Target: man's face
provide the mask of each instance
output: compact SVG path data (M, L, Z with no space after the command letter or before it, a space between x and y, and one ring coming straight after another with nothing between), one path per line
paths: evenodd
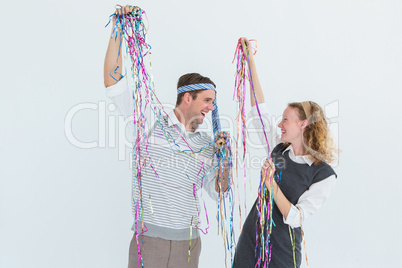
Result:
M200 92L197 96L195 100L191 98L191 102L188 111L187 118L187 122L190 124L194 124L198 125L202 124L205 117L208 112L214 109L213 104L214 99L215 101L215 91L210 89L206 90L204 90Z

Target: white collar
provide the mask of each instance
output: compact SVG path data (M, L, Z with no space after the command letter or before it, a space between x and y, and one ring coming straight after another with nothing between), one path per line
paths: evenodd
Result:
M194 132L188 131L187 131L185 127L178 119L175 113L174 114L174 109L168 113L168 127L175 125L181 129L184 133L193 133L202 132L197 128Z
M293 149L292 145L289 145L284 151L282 154L284 154L286 151L290 151L289 154L290 159L297 163L303 164L307 164L310 166L315 162L313 161L312 161L309 155L296 156Z

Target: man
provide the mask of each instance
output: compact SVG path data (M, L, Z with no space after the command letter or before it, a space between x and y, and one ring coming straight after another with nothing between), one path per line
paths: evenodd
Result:
M215 84L208 78L196 73L190 73L180 77L178 84L178 95L175 109L167 115L163 114L152 123L148 117L148 143L142 142L136 150L135 160L141 170L136 175L138 180L133 185L133 201L135 210L134 235L130 245L129 256L129 268L140 267L143 260L143 267L198 267L198 263L201 247L198 228L199 224L199 216L202 212L197 199L197 192L203 187L211 197L216 199L223 177L225 177L225 191L228 186L228 173L226 168L224 174L216 175L214 168L217 164L213 140L209 134L199 130L198 125L202 124L206 114L214 109L215 91ZM126 77L121 79L122 65L122 58L119 54L120 34L116 38L110 38L104 65L104 80L107 96L112 100L123 115L130 117L133 113L132 93L128 86ZM125 14L133 11L134 7L128 7L123 8ZM116 12L121 16L121 9Z

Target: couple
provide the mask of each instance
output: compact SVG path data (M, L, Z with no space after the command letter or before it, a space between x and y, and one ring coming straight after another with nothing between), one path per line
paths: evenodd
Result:
M140 267L197 267L201 250L201 242L196 221L199 209L194 192L203 188L212 199L217 199L222 180L226 182L223 188L227 190L228 170L217 175L215 171L208 173L216 164L215 147L209 134L198 129L198 125L202 123L206 114L214 109L216 86L209 78L196 73L188 73L178 79L176 107L172 112L149 125L150 133L148 137L151 141L147 148L151 160L170 155L173 163L191 163L187 169L174 169L164 166L155 166L158 178L150 167L142 175L143 214L140 221L135 222L132 230L136 230L130 245L129 254L129 268ZM265 125L265 131L270 136L272 152L261 169L267 190L272 191L274 204L272 215L275 224L270 237L272 247L269 267L299 267L301 263L301 249L302 235L300 227L306 218L316 212L329 196L336 180L336 174L328 164L334 159L335 151L323 111L315 102L291 102L283 113L283 119L278 125L282 133L280 137L276 135L275 128L270 125ZM104 81L107 95L115 104L120 112L127 117L132 115L134 106L126 78L121 78L122 58L119 52L120 36L110 39L105 59L104 70ZM256 203L251 210L245 222L237 244L233 267L254 267L259 260L256 251L256 243L260 238L255 236L258 222L257 198ZM251 52L247 55L256 97L250 90L251 116L258 116L256 103L263 119L268 123L268 114L250 46L247 39L243 38L241 43ZM171 149L161 137L166 132L175 140L181 151L191 148L196 150L204 148L198 157L188 154L171 154ZM135 7L127 6L116 12L116 16L134 11ZM281 173L280 181L271 180L269 174ZM256 128L263 127L259 120L254 120ZM294 237L289 236L290 227L294 229ZM148 230L143 233L140 229L144 224ZM111 74L120 76L114 79Z

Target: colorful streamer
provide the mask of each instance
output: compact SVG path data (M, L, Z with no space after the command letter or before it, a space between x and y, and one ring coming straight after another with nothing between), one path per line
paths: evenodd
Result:
M245 105L247 87L249 87L254 97L257 111L261 122L264 135L268 149L268 157L270 154L270 149L268 140L263 121L259 109L257 100L255 94L251 72L247 66L250 66L248 54L252 52L247 49L251 46L245 44L243 39L240 38L237 45L234 59L237 63L236 71L235 88L233 99L235 99L238 103L238 113L237 117L238 121L238 127L236 149L238 153L239 147L242 148L242 154L244 173L244 182L245 194L246 192L246 167L244 161L245 160L247 144L246 145L247 135ZM270 243L270 236L272 229L273 221L271 216L274 204L273 201L273 188L269 192L265 185L264 178L269 174L264 174L260 173L260 183L258 193L258 200L257 204L258 216L258 222L256 232L256 241L255 256L257 260L255 267L268 267L270 260L272 246ZM272 186L273 179L274 174L270 178ZM247 208L245 204L245 210L247 215ZM238 165L236 165L236 175L237 173L237 169ZM239 146L239 142L241 142L241 146ZM237 157L238 161L241 157Z

